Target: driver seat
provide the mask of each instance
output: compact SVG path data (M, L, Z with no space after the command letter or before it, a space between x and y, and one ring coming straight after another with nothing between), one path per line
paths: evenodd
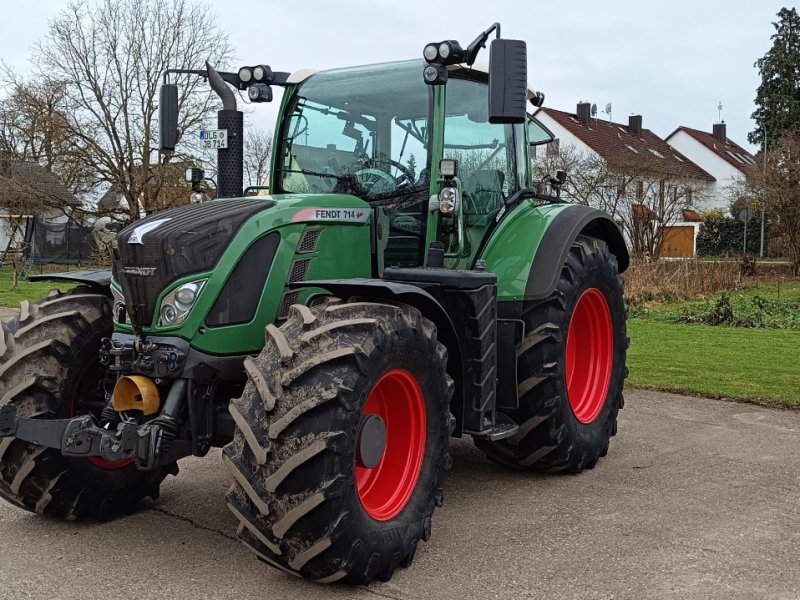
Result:
M465 213L476 215L487 215L499 209L504 203L503 187L505 175L501 170L493 169L476 170L469 175L465 188Z

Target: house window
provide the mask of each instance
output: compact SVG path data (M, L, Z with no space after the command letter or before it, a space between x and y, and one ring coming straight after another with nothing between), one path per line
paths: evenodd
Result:
M546 157L554 157L559 155L560 151L560 140L557 138L548 144L547 143L546 152Z
M685 200L687 205L692 205L692 201L693 191L692 189L687 187L685 190Z

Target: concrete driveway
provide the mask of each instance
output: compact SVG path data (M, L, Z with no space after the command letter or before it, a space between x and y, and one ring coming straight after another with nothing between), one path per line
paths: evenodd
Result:
M762 598L800 599L800 413L641 391L629 391L610 453L595 470L578 476L543 476L522 474L490 464L467 440L454 440L454 467L447 477L445 506L435 514L432 540L421 545L412 568L398 571L391 582L362 588L324 587L287 576L258 562L234 539L235 521L221 500L230 482L216 452L203 460L186 460L180 475L165 484L161 499L132 516L102 525L82 525L41 519L5 504L0 505L0 598L194 598L281 598L309 600L319 598L459 599L464 598Z

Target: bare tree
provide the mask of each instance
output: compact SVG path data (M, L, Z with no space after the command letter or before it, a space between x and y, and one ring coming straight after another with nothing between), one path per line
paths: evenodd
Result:
M763 208L770 218L772 234L783 238L788 256L792 264L793 275L800 275L800 129L795 129L790 131L768 150L763 168L753 169L745 180L741 180L735 193L737 201L743 201L744 205L753 208Z
M266 185L267 176L269 174L273 140L272 135L270 132L254 127L248 127L244 137L244 177L246 186L259 186Z
M81 161L97 178L108 182L126 198L133 219L139 217L139 200L148 212L160 209L159 200L168 172L167 165L174 158L170 153L156 159L158 91L163 71L170 68L201 69L205 60L223 66L233 53L227 35L219 30L208 8L182 0L104 0L96 5L79 0L72 2L50 22L48 35L36 45L32 59L36 77L49 85L62 85L70 135L81 147ZM189 77L180 86L179 139L184 140L181 159L193 150L185 141L192 139L212 110L214 100L201 78Z
M92 175L80 159L83 144L72 136L65 100L64 85L58 82L47 82L35 85L23 80L6 67L3 73L5 97L0 102L0 153L17 161L37 163L54 176L72 193L80 195L90 190L94 183Z
M533 166L534 179L542 180L558 170L565 170L569 176L562 190L564 199L607 211L625 233L631 245L631 253L641 256L647 254L655 258L659 255L665 228L679 220L683 208L703 203L708 194L705 182L684 177L664 169L660 160L654 155L639 153L620 159L605 159L594 152L582 152L571 146L566 146L541 158L534 159Z

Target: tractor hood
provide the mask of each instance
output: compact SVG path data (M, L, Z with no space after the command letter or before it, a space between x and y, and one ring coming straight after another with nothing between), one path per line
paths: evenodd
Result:
M277 203L268 197L222 200L184 206L152 215L125 228L118 234L118 247L114 252L113 269L114 278L121 283L132 324L144 324L152 322L158 296L166 286L184 276L212 269L242 225L257 213L274 207Z

